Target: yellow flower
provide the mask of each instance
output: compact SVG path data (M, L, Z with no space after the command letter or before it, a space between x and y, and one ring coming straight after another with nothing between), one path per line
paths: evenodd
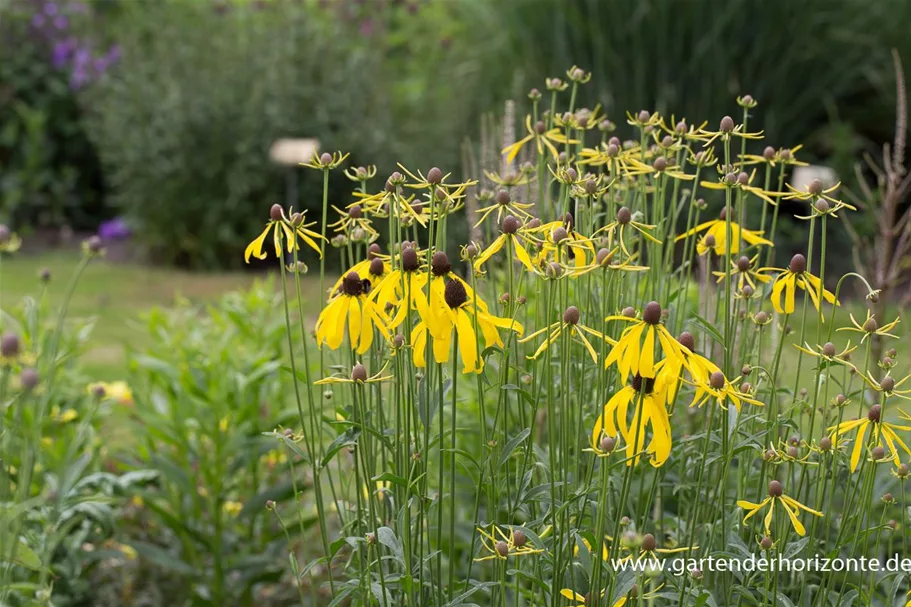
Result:
M73 409L67 409L57 416L57 421L61 423L61 424L65 424L75 420L78 418L78 412Z
M667 384L667 379L661 376L654 379L643 377L637 374L633 378L630 384L616 392L604 407L602 414L596 421L592 433L592 445L599 444L603 436L613 437L619 434L623 439L627 458L626 465L631 466L638 462L644 450L649 456L652 467L661 467L670 455L672 444L670 424L668 413L665 407ZM632 422L627 422L627 413L631 405L635 407ZM646 448L645 443L648 425L652 430L652 438Z
M481 225L487 217L496 211L496 219L499 224L505 213L519 217L524 221L528 220L530 216L526 209L533 208L534 204L514 202L509 193L505 190L501 190L494 196L494 204L484 207L479 208L475 211L481 214L479 221L475 224L475 228Z
M525 248L525 246L520 240L520 236L527 241L528 237L523 227L520 227L518 218L508 214L503 220L501 228L501 235L494 240L475 260L473 266L476 272L481 272L483 265L509 241L517 258L529 271L534 271L534 266Z
M765 201L773 205L778 204L775 198L781 195L779 192L769 192L762 189L751 184L756 174L755 170L751 173L741 172L737 174L729 173L722 175L719 181L714 182L710 181L704 181L700 182L701 186L714 190L737 189L747 193L753 194Z
M271 207L270 219L262 233L247 246L244 256L247 263L249 263L251 256L261 260L266 258L266 253L263 249L267 236L271 230L273 234L273 241L276 257L282 259L282 238L289 253L299 248L298 238L303 241L322 257L322 252L315 239L326 239L321 235L308 229L316 223L305 224L303 214L297 213L292 214L292 219L288 219L280 205L275 204Z
M530 115L526 115L526 124L527 136L502 150L500 154L506 154L506 162L511 163L526 144L534 140L536 143L537 155L544 155L545 147L550 153L554 160L558 161L559 153L554 144L563 145L579 143L577 140L568 139L559 128L555 127L548 130L543 121L538 121L533 128Z
M368 295L376 304L379 310L385 311L391 306L400 306L398 311L389 324L390 328L395 328L405 319L408 309L416 309L416 300L421 299L427 300L423 290L429 278L428 273L421 270L421 261L424 257L423 253L413 247L403 244L402 252L398 255L396 269L392 270L377 284L372 284Z
M769 505L769 510L764 520L765 536L772 536L771 526L775 505L779 504L786 512L795 531L801 536L807 535L805 528L797 517L800 509L819 517L824 516L821 512L814 510L783 494L783 490L779 481L774 480L769 483L768 497L758 504L743 500L736 501L739 507L747 511L746 515L743 520L744 524L750 518Z
M792 148L783 148L776 150L770 146L765 149L762 155L754 155L750 154L738 155L744 165L749 165L761 163L765 163L774 168L779 164L795 166L808 166L808 163L797 160L795 155L803 146L799 145Z
M509 172L501 176L500 174L485 170L484 174L487 179L494 184L506 187L514 187L534 182L536 180L536 176L534 172L521 171L519 172Z
M341 288L342 283L346 276L352 272L356 273L360 277L362 281L367 280L370 285L370 294L381 288L381 283L391 272L391 265L389 261L389 256L381 255L379 245L374 243L370 245L367 258L350 267L346 272L341 275L333 286L330 292L335 293Z
M736 389L731 381L727 380L720 370L712 373L707 381L699 381L695 383L696 388L693 400L689 407L700 407L710 400L714 400L717 405L723 409L727 409L727 403L733 404L739 413L744 402L759 406L764 406L761 402L749 395ZM739 381L739 377L733 381Z
M771 277L760 273L756 270L752 269L759 257L758 254L750 258L743 256L736 260L731 260L731 278L736 281L737 286L739 290L743 290L744 286L748 285L755 291L757 286L756 283L767 283L771 281ZM726 277L726 273L721 271L713 271L713 275L715 275L719 284L724 281Z
M422 320L413 329L411 342L415 367L426 367L426 351L428 343L428 333L432 336L434 359L441 364L450 361L452 345L453 331L456 335L458 352L463 364L463 373L475 372L479 373L483 370L484 362L480 357L475 328L475 319L488 347L494 345L503 346L497 327L512 330L521 335L524 329L516 320L494 316L486 311L486 304L482 307L480 298L470 299L463 281L450 279L445 285L441 306L431 297L431 303L438 308L433 310L427 308L427 301L417 299L419 314Z
M332 153L325 152L322 154L317 154L315 151L309 162L301 163L299 165L319 170L332 170L339 166L349 155L349 153L342 153L339 151Z
M657 540L653 534L647 533L640 538L636 537L634 541L629 543L625 542L621 539L621 546L630 553L621 559L621 561L633 560L634 558L638 560L648 559L656 561L660 559L660 555L677 554L688 551L698 549L698 546L688 547L662 548L657 548ZM607 560L607 548L606 544L604 548L605 552L604 560ZM612 537L606 536L606 539L613 543ZM639 548L638 554L635 553L634 546Z
M588 255L595 259L595 248L592 240L574 230L574 220L571 213L566 213L562 219L538 225L530 222L527 228L528 233L543 235L538 241L540 248L533 261L536 268L542 268L548 259L552 257L554 261L577 269L581 269L588 265Z
M469 186L476 185L478 181L472 180L460 183L444 183L451 173L443 174L441 170L437 167L432 167L428 172L426 176L418 170L416 175L410 171L399 162L398 165L414 183L404 183L405 187L416 189L428 189L433 188L435 191L440 190L446 192L450 190L460 192ZM436 200L440 200L439 196Z
M126 405L130 405L134 403L132 391L125 381L120 380L112 382L95 382L88 385L87 392L92 395L111 399L119 404Z
M223 505L223 511L230 516L235 517L240 514L243 509L243 504L239 502L235 501L226 501Z
M117 548L126 559L131 561L136 559L138 555L137 551L132 546L125 544L118 544Z
M634 220L631 211L626 207L621 207L618 211L614 221L600 228L594 232L593 236L597 236L600 232L607 232L609 247L613 245L615 231L617 234L617 239L623 252L628 258L632 255L626 245L624 238L624 232L629 229L634 229L645 238L656 244L663 244L649 232L657 226L642 223Z
M677 237L675 241L679 241L690 236L705 231L703 238L697 244L697 254L702 255L713 249L715 254L721 256L727 254L727 225L724 209L718 219L708 221L698 225ZM758 245L775 246L772 242L761 237L763 232L744 229L735 221L730 221L732 244L730 248L732 254L740 253L740 244L741 240L750 245Z
M757 272L779 272L773 284L771 292L771 299L773 306L778 313L792 314L795 309L795 296L797 288L803 289L809 296L815 308L819 311L821 299L840 306L831 292L823 288L820 279L807 271L806 259L803 255L797 254L791 260L788 269L784 270L777 268L762 268ZM782 294L785 300L782 306Z
M803 346L794 343L793 346L802 352L809 355L820 359L826 363L835 363L855 369L854 365L847 361L846 357L857 348L852 346L850 340L842 351L838 352L835 346L830 341L821 346L817 345L815 349L805 342Z
M475 558L475 562L479 562L493 559L504 560L511 556L521 556L540 553L544 550L535 548L529 543L529 539L523 530L512 529L508 535L496 525L492 525L492 533L480 528L476 528L480 535L483 548L491 554L486 556Z
M853 317L853 313L849 314L850 319L853 327L841 327L836 330L841 331L850 331L862 333L861 342L863 344L870 335L877 335L883 337L889 337L898 339L898 336L889 332L900 323L900 316L893 321L881 327L879 327L874 315L867 309L865 322L861 324Z
M704 146L707 147L715 141L719 136L723 140L729 140L733 137L738 137L744 139L762 139L762 131L754 133L745 132L743 124L736 125L730 116L726 116L721 119L718 131L710 131L702 128L699 133L700 137L705 138Z
M621 380L625 380L631 373L646 378L655 378L657 370L655 352L659 351L676 366L683 357L680 345L660 322L662 312L660 304L651 301L643 311L642 320L623 315L609 316L605 320L633 323L623 331L620 338L605 361L605 369L612 364L617 364Z
M350 373L349 377L344 377L334 376L321 379L312 383L319 385L334 383L354 383L359 384L383 382L394 379L392 375L386 376L383 375L389 363L387 360L380 371L373 376L369 377L366 368L359 362L355 364Z
M362 354L368 351L374 340L374 326L387 340L390 338L389 321L383 310L378 309L375 302L366 296L364 283L357 274L352 272L347 275L343 281L340 294L333 298L320 314L315 327L318 347L326 344L334 350L339 348L344 338L346 325L351 348Z
M9 230L7 226L0 224L0 253L15 253L21 246L22 241L19 236Z
M889 453L889 459L895 462L896 466L900 465L899 456L897 446L911 457L911 450L897 434L895 430L910 431L911 427L891 424L881 420L882 408L879 404L871 406L866 418L845 421L827 429L833 444L837 445L840 437L846 433L857 430L850 462L850 469L852 473L857 469L862 451L865 445L865 437L868 430L872 431L872 439L873 446L880 446Z
M827 207L823 213L828 212L833 213L843 208L847 208L853 211L858 210L853 206L831 196L842 184L838 183L826 189L820 179L813 179L807 186L806 192L798 190L789 184L785 184L791 193L784 196L784 200L798 200L810 202L811 204L821 201L826 201Z
M584 346L594 362L597 362L597 352L585 335L587 333L599 340L614 345L614 341L600 333L580 323L580 312L576 306L569 306L564 313L562 322L553 323L535 332L520 340L519 343L524 343L533 339L546 332L548 336L532 356L526 357L531 360L537 359L551 344L555 343L563 332L567 332Z
M337 232L350 236L354 230L359 229L363 230L366 236L367 242L372 242L379 237L379 233L374 229L370 220L364 213L364 209L359 205L355 204L348 207L344 210L338 208L333 205L332 207L340 216L337 221L328 225L328 227L332 228Z

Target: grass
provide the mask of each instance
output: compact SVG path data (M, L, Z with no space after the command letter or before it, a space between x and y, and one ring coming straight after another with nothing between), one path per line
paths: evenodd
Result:
M169 307L177 296L198 304L215 302L225 292L249 287L259 275L251 272L238 272L214 274L197 274L166 268L156 268L133 264L113 264L100 259L89 264L75 291L70 308L70 317L95 320L91 348L83 359L86 371L101 381L122 378L125 371L125 344L140 348L148 338L137 321L141 313L154 307ZM0 308L15 306L26 296L38 296L40 292L39 274L44 267L53 273L47 292L52 307L61 304L69 279L79 262L79 253L74 251L55 251L36 255L17 255L4 258L0 286Z

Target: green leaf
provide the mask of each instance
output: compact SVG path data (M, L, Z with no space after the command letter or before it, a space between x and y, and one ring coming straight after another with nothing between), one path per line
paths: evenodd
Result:
M329 446L321 462L321 468L325 468L335 455L344 447L356 444L360 431L354 428L350 428L334 439Z
M512 454L515 449L530 435L530 428L526 428L507 442L498 460L497 466L502 467Z
M404 564L404 551L402 543L391 528L385 526L377 528L377 539L379 543L388 548L393 554L400 564Z
M14 564L37 572L43 569L40 557L26 542L24 538L20 538L19 544L16 548L16 552L12 560Z

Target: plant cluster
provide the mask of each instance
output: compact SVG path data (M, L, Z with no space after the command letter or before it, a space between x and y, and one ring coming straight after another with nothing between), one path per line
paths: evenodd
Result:
M830 227L855 208L817 180L798 190L786 182L788 168L799 164L800 145L748 153L747 142L761 142L751 95L737 97L738 114L700 125L646 110L624 116L629 139L601 110L577 103L592 75L575 66L532 92L521 138L503 149L505 171L487 176L500 190L471 199L475 180L457 179L435 166L423 173L401 166L376 190L372 166L345 170L356 186L349 205L330 206L325 184L320 218L274 204L265 229L247 248L246 258L275 255L281 267L285 323L297 419L272 434L310 468L321 554L306 563L290 550L291 569L306 605L305 580L321 581L332 605L635 605L772 605L889 604L905 582L902 572L704 571L700 558L890 557L904 552L899 530L906 522L904 485L911 456L901 403L910 393L895 350L879 361L870 356L871 343L893 339L900 319L839 315L843 284L852 278L874 302L879 295L859 273L832 277ZM783 200L802 207L803 251L777 260L773 244ZM314 325L301 312L312 291L301 256L304 250L320 255L319 294L327 296ZM447 239L466 215L481 239L450 252ZM327 182L348 155L323 153L306 164ZM713 191L725 199L720 216L707 216L702 195ZM325 260L333 248L347 271L327 281ZM311 510L270 507L283 522ZM662 566L681 557L691 564L679 576ZM511 164L521 153L530 159L521 168ZM693 276L703 283L693 298Z

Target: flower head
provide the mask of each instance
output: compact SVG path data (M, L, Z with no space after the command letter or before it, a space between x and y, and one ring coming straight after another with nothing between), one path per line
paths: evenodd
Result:
M477 530L481 538L482 548L490 554L482 557L474 558L475 562L479 562L493 559L506 560L510 557L516 557L542 553L544 549L536 548L530 542L526 533L518 529L509 530L508 534L496 525L491 525L491 533L479 527Z
M770 267L762 268L757 272L779 272L773 283L771 294L771 299L773 306L778 313L792 314L795 309L795 295L798 288L804 290L809 296L815 308L819 311L821 299L837 305L841 305L835 298L834 294L824 288L819 278L808 272L806 259L803 255L797 254L792 259L787 269L774 268ZM784 302L782 305L782 296L784 296Z
M562 334L566 333L583 345L593 362L597 362L598 354L586 334L596 339L598 344L608 343L612 345L616 342L597 331L584 325L580 321L580 310L575 306L569 306L564 313L563 321L553 323L535 332L520 340L519 343L524 343L532 340L546 333L546 337L533 355L526 357L531 360L537 359L548 347L556 342Z
M347 331L350 346L360 354L366 353L372 344L374 337L374 329L378 330L387 340L391 338L389 327L390 321L383 310L378 307L373 299L367 297L370 286L369 281L361 279L357 273L351 271L344 279L339 290L320 314L316 324L316 332L317 344L321 347L324 343L334 350L340 347Z
M622 380L631 374L649 378L656 378L656 351L663 354L665 359L682 364L683 353L680 345L661 323L662 307L656 302L651 302L643 309L642 319L621 315L609 316L604 320L631 323L622 333L620 338L605 361L605 368L616 363Z
M604 437L622 436L625 447L627 466L631 466L638 462L643 452L649 455L649 462L656 467L662 466L670 455L672 443L669 416L665 407L668 379L660 374L655 378L646 378L636 374L629 384L617 391L605 405L592 430L591 441L593 447L599 445ZM632 423L628 421L628 411L630 406L634 407ZM647 427L651 427L651 439L646 447Z
M727 223L723 210L718 219L708 221L698 225L677 237L676 242L693 235L705 232L702 238L697 244L697 254L702 255L706 254L709 250L713 250L715 254L721 256L727 254ZM730 254L739 254L741 241L751 245L775 246L772 242L762 237L762 232L745 229L732 219L730 223L731 239Z
M839 438L848 432L857 431L851 455L850 468L852 473L856 471L865 442L866 432L871 431L871 444L873 448L879 446L888 452L889 459L895 462L896 466L900 464L897 446L911 457L911 451L895 431L910 431L911 427L892 424L882 420L882 407L878 405L873 405L868 412L867 416L859 419L845 421L827 429L830 438L835 445L839 445Z
M898 339L898 336L889 332L900 323L901 319L899 316L893 321L880 327L871 311L867 310L865 322L860 323L853 317L853 313L849 314L850 319L852 326L838 328L837 331L852 331L862 334L861 343L865 342L867 338L873 335Z
M769 483L768 497L758 504L743 500L738 500L737 505L748 512L743 520L744 523L767 506L769 508L764 520L764 527L766 536L772 536L771 525L776 503L785 510L793 528L801 536L806 535L806 529L798 518L799 511L803 510L815 516L822 517L823 513L812 509L802 504L796 500L784 494L781 484L778 480L774 480Z
M276 257L282 258L283 241L288 254L300 248L298 238L322 257L322 248L316 243L317 239L326 239L321 235L308 229L316 223L306 224L303 213L292 213L290 220L280 205L275 204L270 209L270 220L261 234L248 245L245 251L245 261L249 264L251 256L261 260L266 258L266 253L263 249L267 236L271 230L273 234L273 241Z

